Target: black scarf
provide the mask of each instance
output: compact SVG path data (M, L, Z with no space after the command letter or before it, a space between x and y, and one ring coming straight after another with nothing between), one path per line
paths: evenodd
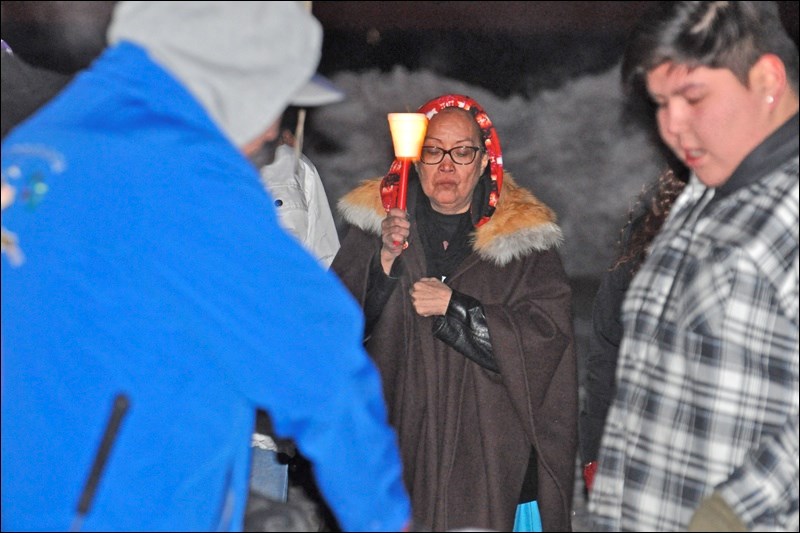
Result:
M453 215L442 214L435 211L432 207L429 200L425 194L418 194L416 205L416 220L428 266L427 275L443 280L452 274L465 258L471 253L470 238L470 233L473 227L470 212Z

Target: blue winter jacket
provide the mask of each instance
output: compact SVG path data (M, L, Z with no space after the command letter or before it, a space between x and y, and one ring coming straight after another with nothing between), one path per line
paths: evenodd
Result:
M394 433L387 424L378 374L361 346L362 316L350 294L282 229L254 168L224 136L194 98L138 46L122 43L108 50L48 105L11 133L2 146L3 175L17 190L16 204L3 213L3 226L16 234L26 262L16 267L3 260L2 275L2 530L65 530L70 528L116 394L125 394L130 401L91 506L81 526L84 530L241 530L244 512L254 414L258 406L270 412L278 435L295 439L304 455L314 463L318 483L344 530L400 530L410 515Z

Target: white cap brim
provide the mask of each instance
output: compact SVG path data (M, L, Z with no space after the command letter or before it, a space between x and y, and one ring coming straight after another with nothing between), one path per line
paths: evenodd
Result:
M337 88L330 80L319 74L315 74L291 99L290 104L299 107L315 107L335 103L344 100L345 96L344 92Z

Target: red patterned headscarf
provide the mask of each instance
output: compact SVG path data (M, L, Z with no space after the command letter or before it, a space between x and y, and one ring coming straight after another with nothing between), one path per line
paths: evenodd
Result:
M486 113L477 102L466 96L454 94L448 94L436 98L422 105L417 112L426 114L429 120L437 113L445 108L456 107L469 111L479 126L485 149L489 157L489 173L484 175L481 179L486 181L486 189L485 200L479 208L481 213L472 212L475 228L487 222L493 214L499 199L503 178L503 167L501 146L495 129ZM398 188L402 163L400 159L395 159L381 184L381 195L383 206L387 211L397 205ZM473 201L473 212L477 206Z

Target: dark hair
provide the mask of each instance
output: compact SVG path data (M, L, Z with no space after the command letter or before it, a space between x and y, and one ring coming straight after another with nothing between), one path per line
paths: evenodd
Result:
M798 49L782 24L777 3L764 1L682 1L678 2L660 2L644 15L629 38L623 59L621 72L623 84L629 90L641 90L646 73L667 61L692 67L727 68L747 87L749 70L762 55L769 53L778 56L785 65L788 80L794 92L798 93Z
M681 166L674 168L668 167L651 186L643 190L639 196L638 201L628 214L628 221L621 231L621 236L619 244L620 250L618 257L610 270L632 263L630 270L632 277L645 260L651 242L659 232L671 209L673 203L683 190L688 180L688 168Z

